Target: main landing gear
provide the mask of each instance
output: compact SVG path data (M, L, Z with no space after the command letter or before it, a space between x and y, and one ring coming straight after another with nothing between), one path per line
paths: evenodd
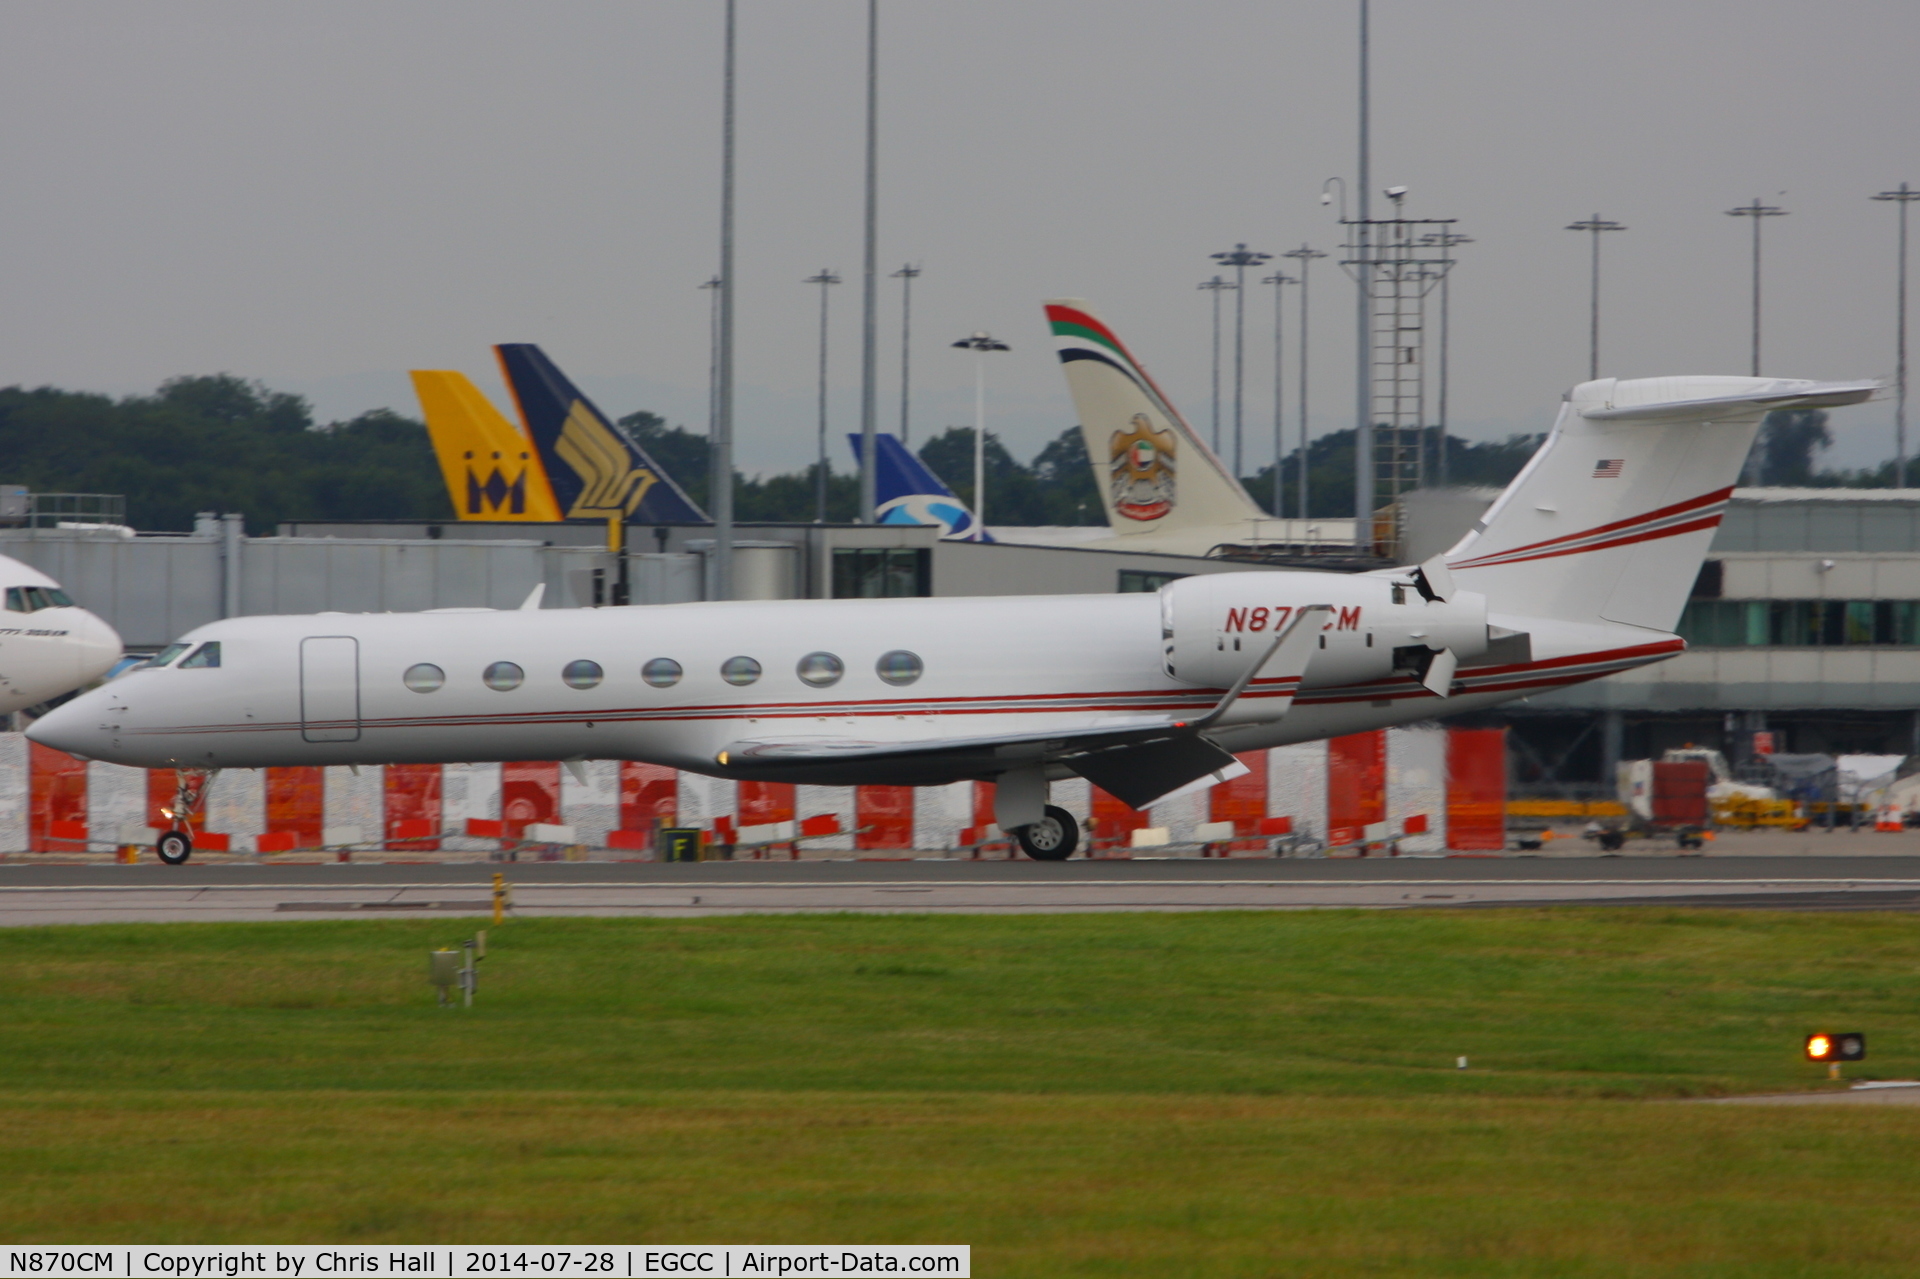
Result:
M1015 829L1013 833L1027 856L1035 860L1055 861L1068 859L1078 847L1079 829L1076 819L1064 809L1050 804L1045 806L1042 820Z
M171 825L156 839L155 852L161 862L175 866L185 864L192 854L191 819L203 804L212 781L218 770L200 769L182 769L177 771L176 794L172 807L161 810Z

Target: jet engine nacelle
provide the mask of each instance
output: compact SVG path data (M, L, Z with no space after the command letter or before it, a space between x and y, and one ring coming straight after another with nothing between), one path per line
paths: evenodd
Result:
M1324 603L1333 608L1304 678L1306 687L1327 687L1387 678L1396 671L1424 678L1434 655L1450 649L1456 661L1484 654L1488 641L1485 596L1457 590L1448 601L1427 598L1408 569L1404 579L1305 572L1252 572L1191 576L1165 585L1160 592L1164 663L1167 674L1185 683L1226 689L1267 652L1275 636L1301 608Z

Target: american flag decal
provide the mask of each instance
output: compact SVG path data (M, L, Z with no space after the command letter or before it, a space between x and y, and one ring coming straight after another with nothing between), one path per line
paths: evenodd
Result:
M1617 478L1621 476L1624 464L1624 459L1613 459L1611 460L1601 460L1597 462L1593 472L1593 478Z

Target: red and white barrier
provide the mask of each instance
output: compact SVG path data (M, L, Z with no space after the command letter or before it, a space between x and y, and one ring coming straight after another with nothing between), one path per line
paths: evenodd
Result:
M763 845L797 839L810 851L854 854L970 847L994 839L991 785L969 782L937 787L835 787L728 781L625 761L587 761L575 771L551 760L506 763L229 770L221 773L195 826L198 847L267 852L340 845L406 850L491 851L501 838L643 851L657 819L714 830L724 840ZM1081 819L1090 853L1132 847L1134 830L1166 829L1170 843L1259 846L1282 830L1335 845L1394 840L1407 852L1504 847L1504 733L1500 730L1384 730L1246 754L1247 776L1137 812L1079 778L1054 783L1052 800ZM11 734L0 734L0 852L63 851L152 842L174 797L175 774L79 760Z

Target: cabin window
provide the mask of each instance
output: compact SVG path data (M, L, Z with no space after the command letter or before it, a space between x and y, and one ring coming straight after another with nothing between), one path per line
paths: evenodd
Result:
M513 662L499 661L488 666L483 673L483 681L487 687L496 691L510 691L520 686L524 679L524 670Z
M569 687L580 690L590 689L600 684L604 676L603 668L593 661L582 659L568 663L562 673L563 680Z
M417 693L429 693L439 690L445 683L445 675L443 669L431 663L419 663L408 668L403 675L403 682L406 688Z
M190 655L180 662L178 669L201 668L217 668L221 666L221 644L216 641L203 644Z
M659 688L670 687L679 682L683 674L683 669L677 661L663 657L649 660L642 668L642 676L645 682L651 686Z
M891 685L902 686L918 681L925 670L922 661L916 654L903 650L894 650L881 655L876 664L876 672L883 681Z
M760 678L762 671L760 663L751 657L743 656L735 656L727 660L721 667L722 676L729 684L740 686L750 685Z
M154 655L141 667L136 669L160 668L167 665L188 649L189 645L182 643L176 643L167 646Z
M795 670L803 682L814 687L828 687L838 682L844 676L844 663L835 655L824 652L814 652L801 658Z

